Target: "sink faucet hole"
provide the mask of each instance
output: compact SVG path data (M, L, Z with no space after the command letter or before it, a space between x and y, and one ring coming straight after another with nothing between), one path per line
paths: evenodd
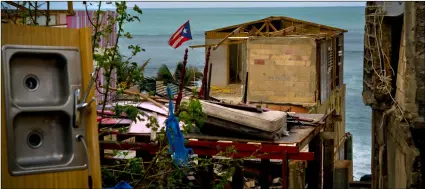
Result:
M41 134L37 132L31 132L28 136L27 141L29 146L34 149L39 148L42 144L42 142L43 138Z
M33 75L27 75L24 80L24 86L30 91L34 91L38 89L39 85L39 78L38 80L37 76Z

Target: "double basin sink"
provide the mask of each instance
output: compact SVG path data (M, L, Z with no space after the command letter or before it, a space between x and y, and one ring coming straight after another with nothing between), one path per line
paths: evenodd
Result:
M5 100L5 111L8 158L9 173L14 176L81 169L87 168L87 153L82 143L75 137L79 135L85 136L85 126L76 127L73 120L78 112L75 107L75 95L74 91L80 89L82 85L80 55L78 48L60 47L4 45L2 49L2 72L3 92Z

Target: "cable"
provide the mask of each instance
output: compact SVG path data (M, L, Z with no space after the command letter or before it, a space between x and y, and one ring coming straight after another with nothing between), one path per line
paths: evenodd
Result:
M82 142L83 145L85 150L87 159L88 175L88 183L89 189L92 189L93 187L93 182L91 172L89 161L89 154L87 145L85 139L84 141L84 137L82 135L78 135L77 136L76 135L77 141Z

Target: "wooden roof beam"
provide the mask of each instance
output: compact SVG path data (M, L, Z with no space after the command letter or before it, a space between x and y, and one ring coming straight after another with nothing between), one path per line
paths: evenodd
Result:
M48 10L49 15L62 14L73 15L75 14L73 8L73 3L72 1L68 1L67 4L67 10ZM19 11L20 10L23 11L29 11L29 9L28 8L24 6L19 4L12 1L6 1L4 2L15 7L19 9L19 10L10 10L7 11L13 12L9 14L11 14L11 16L16 16L20 15L19 12ZM37 10L37 16L43 16L47 15L47 10ZM2 14L4 11L5 10L2 10Z
M207 47L214 46L217 44L207 44L203 45L196 45L188 46L193 49L194 48L202 48Z
M283 36L289 33L291 33L295 31L296 29L296 27L294 26L290 26L290 27L274 32L270 34L270 37Z
M272 22L269 22L269 26L274 30L274 32L278 31L274 25L273 26Z
M24 6L19 4L12 1L4 1L4 3L6 3L15 7L21 10L27 10L29 9Z
M243 25L240 26L230 33L218 43L213 47L213 50L215 50L225 41L231 36L235 34L240 32L240 30L245 26Z

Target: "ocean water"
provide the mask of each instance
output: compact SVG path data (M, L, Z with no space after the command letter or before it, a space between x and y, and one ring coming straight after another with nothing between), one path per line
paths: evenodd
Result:
M209 8L187 9L144 9L141 7L144 14L140 16L141 22L136 22L124 25L124 29L133 35L133 39L120 39L119 45L125 55L130 53L127 49L127 45L134 45L138 44L147 51L138 54L133 60L141 64L149 58L152 58L146 69L145 76L152 76L156 74L156 69L165 64L170 67L173 71L177 62L182 60L185 48L191 45L199 45L204 44L204 31L241 23L260 19L270 16L286 16L341 28L349 31L345 34L344 71L344 82L347 86L346 101L346 131L351 133L354 138L354 146L353 150L354 160L354 171L355 181L365 174L370 174L371 162L371 112L370 108L364 105L362 99L363 38L364 28L364 7L337 7L273 8ZM168 46L168 41L171 35L187 20L190 20L193 40L185 43L178 49L174 49ZM204 51L203 47L195 49L189 49L188 58L188 64L196 66L202 71L205 60Z

